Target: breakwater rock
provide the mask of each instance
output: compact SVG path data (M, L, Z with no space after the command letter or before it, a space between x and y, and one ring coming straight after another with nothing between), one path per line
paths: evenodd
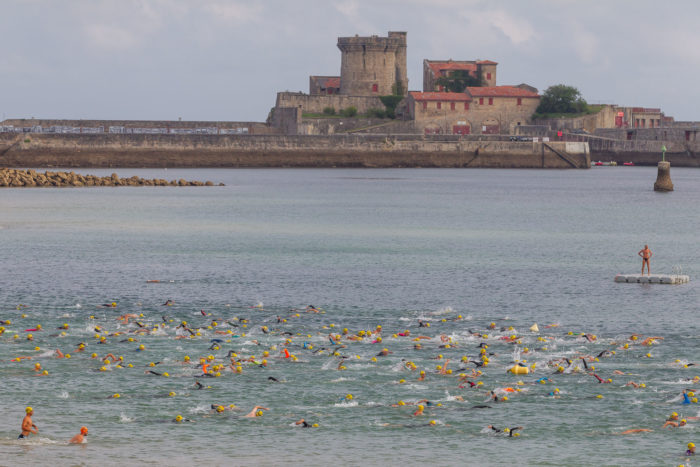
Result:
M23 170L0 168L0 187L74 187L97 186L214 186L213 182L189 181L182 179L169 181L164 179L147 179L135 176L128 178L121 178L115 173L105 177L78 174L74 172L45 172L41 173L31 169Z

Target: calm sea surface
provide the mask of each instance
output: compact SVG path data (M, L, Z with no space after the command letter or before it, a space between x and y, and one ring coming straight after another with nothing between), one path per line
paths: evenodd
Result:
M679 465L688 442L700 442L700 421L690 419L687 427L660 429L671 411L686 417L700 416L700 404L680 405L681 390L700 387L688 379L700 374L699 350L700 170L673 168L674 193L654 193L655 168L602 167L584 171L394 169L390 170L118 170L119 175L221 181L226 187L163 188L0 189L0 320L9 320L0 340L0 465L280 465ZM615 284L614 274L640 272L638 252L646 242L653 249L652 272L669 273L680 267L692 280L681 286ZM374 329L381 324L383 342L346 340L336 356L327 334ZM610 385L583 372L580 359L559 375L552 360L597 354L612 349L617 354L586 363ZM483 385L460 388L458 373L470 373L475 365L460 359L478 360L480 342L488 344L489 363L473 381ZM40 433L26 441L16 441L25 405L32 405ZM198 378L197 359L211 355L225 368L219 378ZM230 350L260 362L267 349L267 368L244 362L241 375L228 368ZM505 372L517 359L537 364L533 374L516 376ZM66 445L82 424L91 430L86 446ZM140 325L119 323L118 316L133 312L151 335L134 334ZM522 426L519 438L499 435L486 428L489 423L499 428ZM194 338L176 339L181 320L200 331ZM508 402L489 401L489 390L519 388L508 394ZM261 418L241 418L257 404L269 408ZM122 368L100 362L107 353L123 357ZM412 416L415 401L429 399L424 416ZM238 410L210 413L212 404L235 404ZM454 374L440 376L435 369L447 359ZM637 344L648 335L664 337L649 347ZM654 432L616 435L630 428L651 428ZM301 417L319 428L294 427ZM583 332L598 335L593 344L576 334ZM298 360L280 358L285 346ZM35 377L35 362L50 373ZM415 336L422 336L422 350L414 350ZM385 347L393 354L370 360ZM172 423L178 413L193 422ZM305 313L311 303L325 313ZM405 369L405 361L414 361L417 371ZM55 348L72 358L54 358ZM196 379L212 389L196 390ZM431 323L429 328L418 328L418 319ZM515 334L520 343L499 339ZM409 329L410 337L392 335ZM410 405L392 408L400 399ZM626 386L632 380L646 388ZM538 322L539 334L528 330ZM144 373L149 369L171 377ZM98 307L115 301L116 308Z

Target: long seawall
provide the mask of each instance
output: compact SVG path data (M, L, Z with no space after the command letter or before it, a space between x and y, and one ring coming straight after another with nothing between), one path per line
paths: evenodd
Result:
M289 136L271 135L204 135L80 134L0 133L0 166L11 167L120 168L150 167L154 168L171 167L380 167L445 167L502 168L590 168L590 156L587 143L568 143L562 142L540 143L491 140L464 140L453 137L425 137L421 135L390 136L370 135Z

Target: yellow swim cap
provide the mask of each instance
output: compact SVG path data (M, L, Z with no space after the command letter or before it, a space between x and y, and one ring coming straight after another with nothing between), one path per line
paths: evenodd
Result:
M177 415L175 419L177 423L178 422L180 422L184 419L183 418L181 415Z
M169 396L172 397L176 396L176 393L172 391L170 393L169 391Z
M140 350L144 350L145 348L145 347L142 343L139 347Z
M691 442L687 444L687 447L690 448L694 448L695 446L695 444Z
M601 399L603 398L603 395L598 394L596 397L596 398Z
M170 373L165 372L162 374L162 376L167 377L171 376L168 374Z
M224 411L225 410L223 406L219 405L216 406L216 411L220 413Z
M351 400L353 399L353 395L352 394L348 394L345 396L346 400Z
M315 428L319 427L319 424L318 423L315 423L311 426Z
M114 399L120 398L120 394L118 393L114 393L116 394L113 394L112 398L116 398Z
M436 425L436 421L435 420L431 420L430 423L430 425Z
M42 375L47 375L50 373L46 370L45 369L42 373Z
M25 411L28 415L29 414L33 412L33 408L29 406L27 407L26 407Z
M263 416L263 411L261 410L259 410L255 413L256 417L260 417Z
M190 361L190 357L186 355L184 358L185 363L186 362L189 362Z
M398 400L398 405L401 406L405 406L405 402L401 400L399 402Z
M678 413L674 412L670 415L673 417L677 417L678 415Z
M399 382L399 384L401 384L405 383L405 380L404 379L400 379Z

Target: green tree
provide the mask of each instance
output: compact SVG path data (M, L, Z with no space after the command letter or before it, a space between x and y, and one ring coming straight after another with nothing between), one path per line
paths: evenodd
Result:
M356 107L355 106L351 106L344 109L340 112L342 116L347 117L354 117L357 115L358 111Z
M444 87L447 91L452 92L461 93L468 87L478 87L483 86L483 80L480 75L476 77L463 70L455 70L447 76L438 78L436 82L439 85Z
M541 95L540 103L536 111L537 114L558 113L582 113L588 111L588 105L577 88L560 84L551 86Z

